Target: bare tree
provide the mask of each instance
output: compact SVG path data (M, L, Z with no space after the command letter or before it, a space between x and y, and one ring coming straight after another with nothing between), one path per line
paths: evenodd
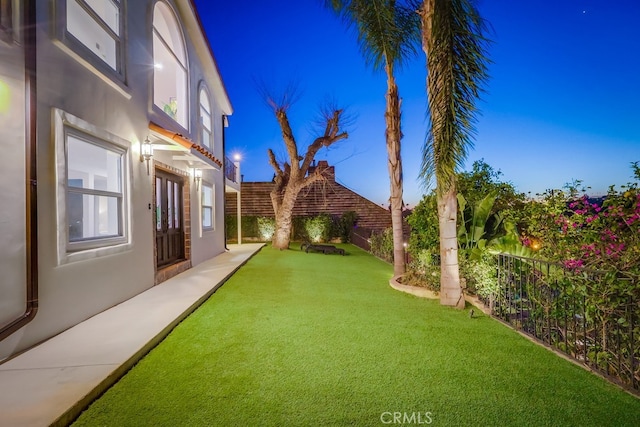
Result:
M270 195L275 214L276 228L272 242L273 248L288 249L290 241L292 226L292 213L298 195L301 190L316 182L324 180L323 172L316 168L309 174L309 169L318 151L348 137L348 133L344 130L346 117L343 109L339 109L329 104L322 109L321 116L322 127L318 131L318 135L308 147L304 155L300 155L296 139L291 128L287 114L291 103L292 96L283 96L277 103L273 97L267 97L267 102L273 110L281 130L288 158L288 161L278 162L273 151L268 149L269 162L275 171L274 186Z

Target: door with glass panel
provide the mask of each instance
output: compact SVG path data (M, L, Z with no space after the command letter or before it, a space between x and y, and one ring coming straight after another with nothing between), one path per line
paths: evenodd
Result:
M155 201L157 264L158 267L163 267L184 259L183 206L182 198L183 190L183 178L157 169L155 181L156 191Z

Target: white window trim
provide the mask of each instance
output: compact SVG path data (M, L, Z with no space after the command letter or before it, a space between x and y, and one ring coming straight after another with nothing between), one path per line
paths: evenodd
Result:
M200 214L200 224L201 234L215 231L215 221L216 217L215 210L215 184L203 181L201 182L202 187L201 194L199 198ZM211 197L211 227L204 227L204 218L203 211L205 206L203 203L204 187L211 188L212 192Z
M55 9L56 13L56 36L53 41L55 45L91 72L117 91L127 99L131 99L131 95L128 90L126 75L126 66L125 7L125 0L119 0L120 8L120 37L119 42L120 46L117 60L120 68L116 71L96 55L80 41L67 31L66 10L66 3L73 0L57 0Z
M132 249L130 210L130 179L131 173L130 142L64 111L53 108L54 139L56 150L56 210L58 265L100 257L128 251ZM94 241L91 248L83 249L81 245L69 243L67 212L67 173L66 128L71 128L107 144L112 144L118 149L123 151L122 164L122 200L123 210L121 227L123 236L115 238L108 238ZM94 247L96 243L105 245Z

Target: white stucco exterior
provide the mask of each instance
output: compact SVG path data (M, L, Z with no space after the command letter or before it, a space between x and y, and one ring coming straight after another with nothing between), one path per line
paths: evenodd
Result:
M26 301L26 266L25 215L25 140L24 57L21 50L13 47L10 43L0 40L0 113L0 125L3 149L0 158L0 170L2 174L0 181L0 193L4 199L0 209L0 233L2 243L0 247L0 326L8 323L24 312Z
M158 268L155 255L156 237L154 178L156 168L182 177L188 197L182 211L184 255L179 260L186 269L225 251L224 220L224 169L211 160L224 161L222 117L232 114L232 109L207 41L189 0L163 0L176 15L187 52L188 130L154 104L153 14L156 0L121 1L124 31L120 35L122 54L122 76L113 78L116 73L105 72L101 60L67 40L60 14L66 0L47 2L37 2L37 94L38 312L32 321L0 342L0 360L46 339L102 311L145 291L163 279L162 270L170 269L171 265ZM0 126L3 130L3 154L0 158L0 186L4 199L0 212L0 232L3 242L0 248L0 328L24 311L27 249L25 237L25 124L29 119L24 107L25 79L24 54L19 21L14 19L12 41L0 41L0 82L10 89L10 107L3 109L0 103ZM122 195L124 215L122 227L123 241L117 244L69 251L68 213L65 142L65 131L76 127L100 143L111 144L123 152L122 171L124 175ZM150 122L200 145L198 91L203 84L210 92L213 128L213 145L205 159L149 130ZM193 181L193 167L202 168L202 182L213 186L213 228L202 229L201 189ZM144 162L140 161L140 144L148 138L157 148L150 163L150 175ZM14 13L18 17L22 1L13 1Z

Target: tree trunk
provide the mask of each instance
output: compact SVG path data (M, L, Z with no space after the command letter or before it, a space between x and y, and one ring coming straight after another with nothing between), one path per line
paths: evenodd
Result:
M292 213L296 200L297 194L301 191L297 188L287 188L284 193L281 200L277 199L279 195L272 194L272 202L274 206L276 226L276 229L272 241L273 248L276 248L281 250L288 249L290 243L292 227Z
M394 275L400 275L405 273L405 251L403 231L402 205L403 203L403 183L401 153L401 130L400 126L401 118L401 111L400 107L401 103L392 69L388 65L385 67L387 74L387 81L388 87L386 97L386 110L385 114L386 128L386 143L388 155L388 166L390 182L390 207L392 223L393 241L393 255Z
M438 192L438 210L440 242L441 270L441 280L440 301L442 305L450 306L463 309L465 305L464 297L460 283L458 258L457 235L457 206L456 189L455 185L451 185L447 192L442 193Z

